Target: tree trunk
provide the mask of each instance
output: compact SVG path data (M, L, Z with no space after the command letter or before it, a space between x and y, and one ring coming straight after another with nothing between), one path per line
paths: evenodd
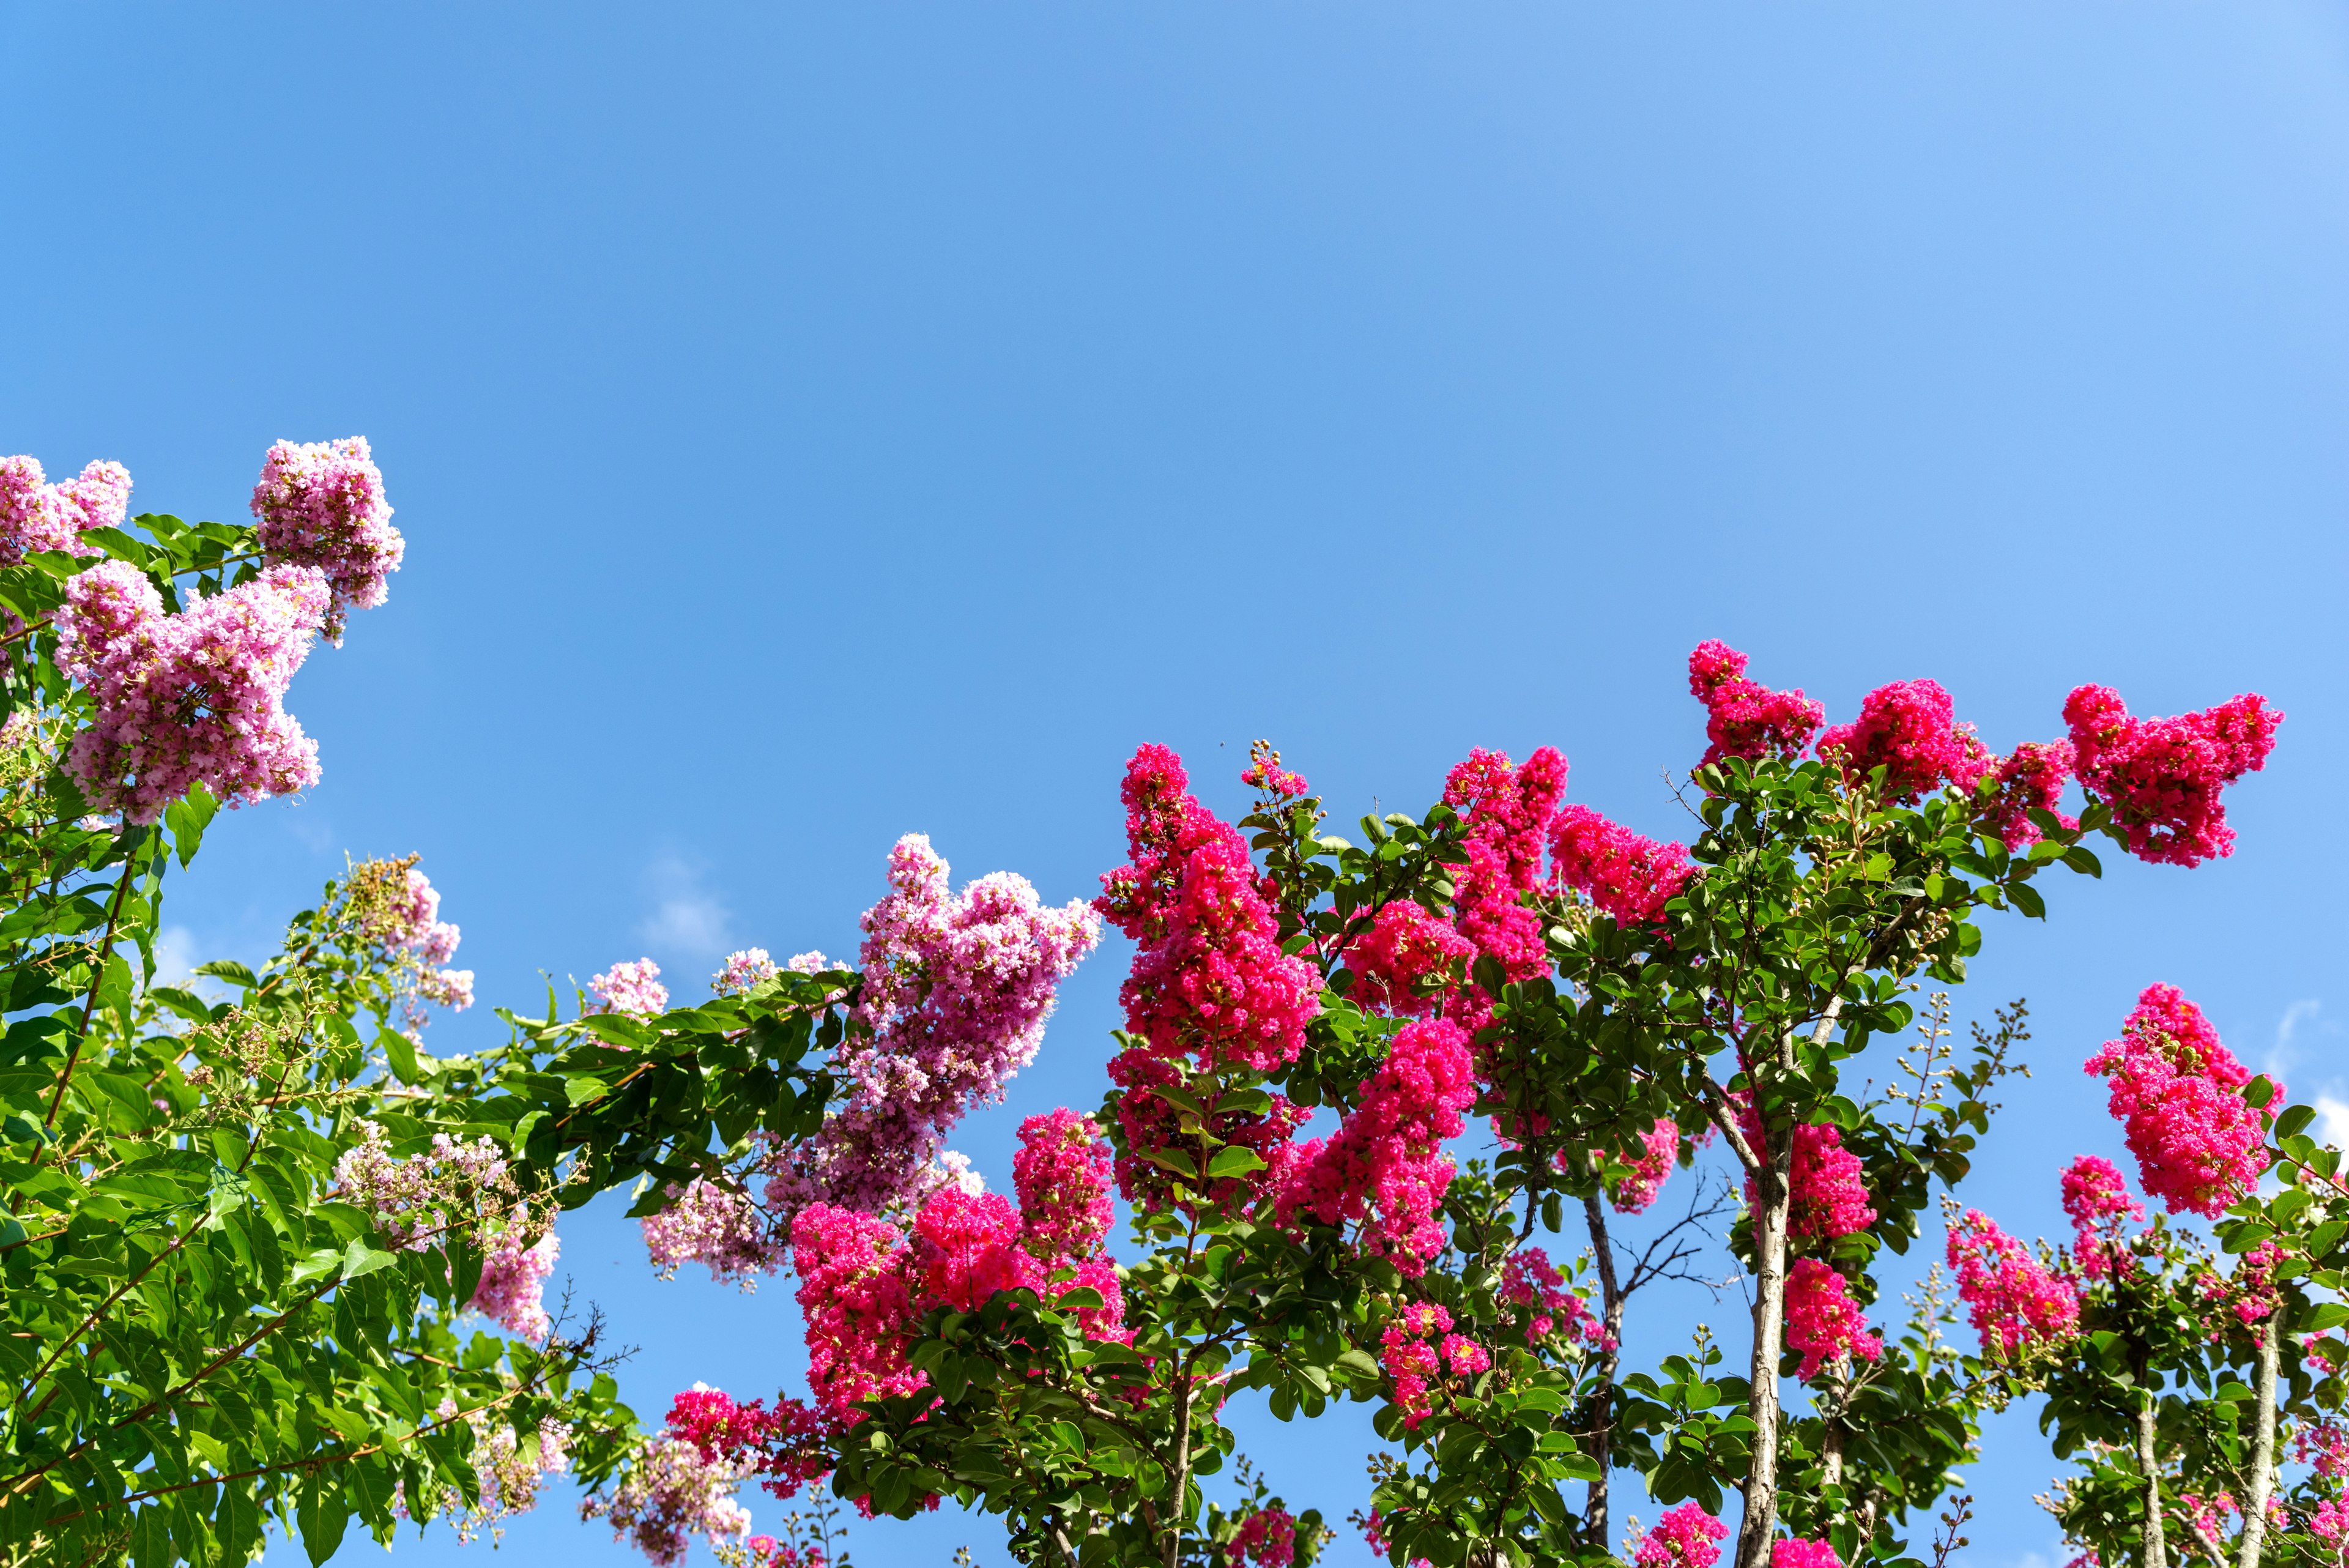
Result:
M1619 1359L1620 1332L1624 1303L1600 1199L1595 1191L1585 1198L1586 1214L1602 1290L1603 1324L1607 1338L1600 1366L1599 1386L1592 1397L1591 1410L1597 1477L1589 1483L1585 1521L1585 1541L1602 1551L1608 1549L1610 1535L1611 1395Z
M2276 1388L2279 1374L2281 1324L2285 1308L2280 1303L2264 1322L2255 1387L2257 1421L2251 1481L2243 1511L2243 1524L2239 1552L2239 1568L2260 1568L2267 1509L2274 1483L2276 1422Z
M1788 1218L1791 1206L1790 1171L1793 1145L1792 1129L1774 1130L1763 1127L1764 1168L1754 1179L1759 1206L1753 1216L1755 1281L1749 1417L1753 1420L1752 1456L1736 1557L1737 1568L1768 1568L1777 1516L1777 1465L1781 1417L1778 1373L1783 1348Z
M2143 1544L2143 1568L2168 1568L2162 1516L2160 1474L2156 1438L2157 1398L2148 1393L2140 1406L2137 1417L2137 1455L2145 1478Z
M1175 1435L1175 1450L1169 1510L1169 1523L1164 1560L1164 1568L1179 1568L1182 1542L1186 1517L1185 1498L1188 1483L1189 1448L1192 1414L1192 1392L1187 1373L1178 1382L1178 1418Z

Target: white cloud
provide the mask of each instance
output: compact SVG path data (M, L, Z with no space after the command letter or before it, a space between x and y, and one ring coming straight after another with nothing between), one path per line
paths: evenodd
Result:
M183 986L191 979L194 965L204 961L192 932L184 925L169 925L160 931L154 943L155 984Z
M647 874L656 898L654 912L638 926L638 933L656 951L694 961L713 961L722 956L730 945L730 912L724 903L702 886L700 869L670 854L656 860Z
M2318 1136L2323 1142L2337 1148L2349 1149L2349 1103L2330 1094L2319 1094L2314 1102L2317 1116Z
M2273 1043L2266 1057L2263 1070L2280 1078L2285 1075L2303 1054L2297 1043L2303 1026L2316 1019L2322 1011L2322 1003L2313 998L2292 1002L2286 1009L2278 1024Z

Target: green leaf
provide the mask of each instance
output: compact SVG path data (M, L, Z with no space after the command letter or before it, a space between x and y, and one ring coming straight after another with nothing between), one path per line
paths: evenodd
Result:
M176 854L182 869L187 867L198 851L207 826L219 809L219 803L201 781L191 786L187 795L166 808L165 822L171 834Z
M363 1239L354 1238L342 1257L342 1280L347 1282L390 1266L398 1262L398 1253L373 1248Z
M2008 885L2005 890L2008 898L2017 909L2028 918L2045 919L2045 903L2037 891L2025 883L2014 882Z
M1239 1176L1265 1168L1266 1162L1251 1149L1234 1144L1218 1150L1208 1166L1207 1176L1210 1180Z
M2314 1107L2304 1105L2296 1105L2287 1108L2277 1119L2273 1135L2280 1140L2300 1135L2313 1121L2316 1112ZM2266 1083L2265 1078L2254 1080L2255 1084ZM2256 1105L2264 1102L2252 1102Z

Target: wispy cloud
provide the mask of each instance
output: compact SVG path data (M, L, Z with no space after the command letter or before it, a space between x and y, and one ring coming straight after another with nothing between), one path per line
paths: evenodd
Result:
M2302 1037L2313 1024L2317 1024L2322 1012L2322 1002L2314 999L2304 999L2290 1003L2280 1021L2264 1064L2264 1070L2280 1077L2289 1072L2304 1054L2300 1044Z
M2349 1085L2337 1071L2300 1073L2301 1067L2328 1067L2341 1060L2336 1047L2322 1046L2321 1040L2340 1035L2341 1026L2325 1016L2323 1003L2314 998L2292 1002L2283 1012L2264 1062L2265 1071L2282 1080L2302 1079L2293 1085L2297 1097L2313 1105L2318 1114L2317 1131L2322 1139L2334 1147L2349 1148Z
M729 949L730 939L730 909L704 886L701 868L676 856L664 854L648 867L647 879L655 898L654 911L638 926L638 934L657 952L676 959L703 961L716 961Z
M185 925L168 925L160 932L154 944L155 984L184 986L191 979L194 966L204 960L193 933Z

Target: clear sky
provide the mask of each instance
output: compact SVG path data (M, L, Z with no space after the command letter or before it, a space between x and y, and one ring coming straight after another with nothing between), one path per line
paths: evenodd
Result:
M129 465L136 509L238 516L272 439L371 438L409 548L388 602L311 660L288 699L324 753L318 790L222 820L170 908L182 957L257 956L345 855L422 853L492 1005L648 952L688 997L730 946L847 950L895 837L926 830L963 876L1011 867L1066 900L1121 858L1118 769L1138 741L1174 743L1226 807L1250 737L1269 735L1342 813L1424 805L1471 745L1565 750L1575 798L1654 834L1687 834L1661 777L1702 747L1682 659L1716 635L1845 718L1874 684L1932 675L1997 748L2057 734L2063 694L2093 680L2161 714L2259 690L2290 713L2271 768L2230 794L2239 853L2191 873L2107 859L2105 883L2054 883L2048 925L1994 920L1962 1016L2027 993L2039 1031L1969 1197L2021 1232L2058 1231L2057 1167L2120 1144L2079 1064L2153 979L2185 986L2245 1058L2344 1097L2344 841L2323 803L2349 763L2342 662L2349 357L2349 30L2336 7L2271 4L1273 5L60 5L0 2L0 195L18 218L0 258L0 452ZM626 1386L650 1419L692 1379L766 1393L798 1362L789 1295L648 1281L631 1227L598 1210L565 1221L564 1264L641 1351ZM1039 1062L956 1140L1000 1185L1019 1115L1098 1101L1124 951L1110 944L1070 987ZM2052 1472L2023 1411L1993 1431L1969 1563L2047 1568L2056 1536L2028 1500ZM1241 1420L1292 1506L1358 1503L1367 1406L1310 1428ZM1005 1560L991 1523L947 1516L859 1531L865 1567ZM522 1564L626 1562L557 1499L505 1542ZM1647 1355L1740 1307L1692 1295L1632 1344ZM487 1005L436 1031L442 1051L495 1036ZM456 1562L439 1531L400 1558Z

